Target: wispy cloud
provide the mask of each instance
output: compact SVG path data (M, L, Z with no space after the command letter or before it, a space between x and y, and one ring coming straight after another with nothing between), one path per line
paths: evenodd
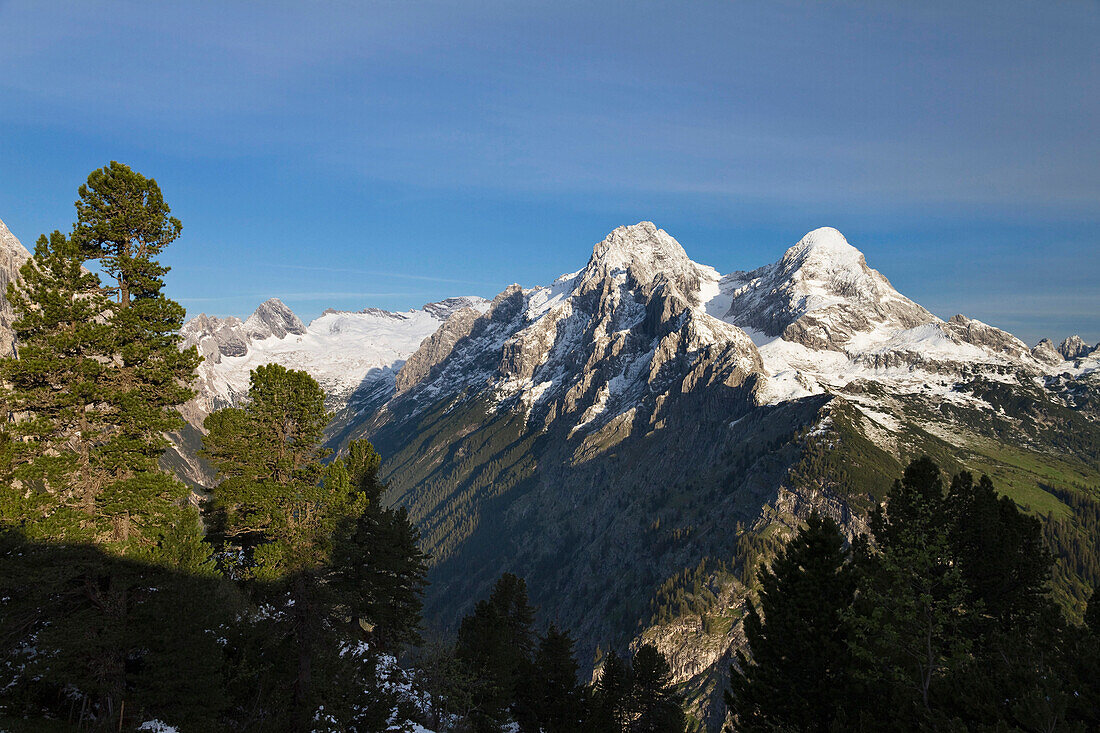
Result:
M215 303L248 300L257 301L273 297L283 300L296 300L313 301L332 300L342 298L386 298L409 297L430 297L432 293L414 292L352 292L330 291L318 291L316 292L301 292L281 293L274 295L267 293L255 293L237 294L222 296L179 297L175 299L183 303Z
M307 271L362 274L380 277L388 277L411 280L445 283L477 285L493 285L494 283L461 279L446 278L431 276L373 270L339 267L310 266L276 263L265 263L271 268ZM410 293L399 294L395 293L390 295L410 295Z

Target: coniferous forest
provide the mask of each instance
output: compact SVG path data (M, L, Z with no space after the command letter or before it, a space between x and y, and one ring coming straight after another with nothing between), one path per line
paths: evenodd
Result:
M178 408L190 399L199 352L180 348L184 309L166 295L161 254L182 231L154 180L113 161L80 185L72 230L43 235L6 296L14 311L17 354L0 363L6 416L0 449L0 729L16 731L382 731L683 732L690 725L668 660L653 643L610 650L586 685L567 618L541 625L523 578L505 572L450 636L424 627L421 600L429 564L406 510L386 504L378 451L366 440L353 440L335 456L323 446L330 416L321 387L309 374L270 364L253 370L247 400L207 416L201 456L218 472L216 488L200 496L160 465L168 434L184 426ZM1085 552L1053 542L1050 530L998 493L991 480L962 473L949 478L928 458L911 462L869 518L869 534L847 538L835 522L815 512L773 558L764 552L743 626L747 643L733 664L727 699L732 730L766 731L1087 731L1100 729L1100 603L1094 595L1079 625L1052 598L1054 552L1070 556L1084 578L1096 575ZM698 592L660 605L654 621L711 599Z

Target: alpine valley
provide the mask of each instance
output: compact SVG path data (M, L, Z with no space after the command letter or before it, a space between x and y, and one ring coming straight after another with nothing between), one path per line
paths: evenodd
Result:
M1095 564L1100 536L1086 518L1100 516L1100 350L1075 338L1029 346L1005 331L958 314L945 321L903 295L833 228L812 230L771 265L726 275L693 261L674 238L648 221L615 230L596 245L586 266L543 287L510 286L489 302L477 297L452 298L403 313L328 311L307 326L276 298L264 303L246 319L196 316L183 328L184 345L196 345L204 358L186 420L165 462L201 494L216 478L197 454L206 414L244 398L251 368L273 362L309 372L325 389L333 416L327 442L337 452L352 439L368 438L380 452L389 501L407 508L432 559L424 611L428 624L451 629L504 571L524 577L541 617L573 630L580 659L597 669L605 652L652 642L668 657L698 729L719 730L726 714L722 700L734 651L744 644L741 621L758 561L771 555L814 508L838 521L849 536L866 531L865 519L909 460L928 454L947 472L985 473L1022 508L1040 517L1057 558L1055 594L1071 615L1079 618L1100 575ZM0 223L0 280L7 280L27 253ZM11 349L7 304L0 312L0 349Z

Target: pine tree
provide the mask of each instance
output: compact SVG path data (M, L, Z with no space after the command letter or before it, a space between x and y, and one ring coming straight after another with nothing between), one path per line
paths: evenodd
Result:
M17 317L13 325L18 355L3 361L4 397L8 411L18 417L7 428L15 440L10 444L13 485L1 491L0 518L30 538L66 541L93 541L100 533L98 503L105 472L92 454L104 431L98 405L107 367L106 326L98 320L108 306L100 293L98 277L84 269L85 253L70 239L58 231L39 238L33 257L22 266L18 282L9 283L7 297Z
M671 688L671 669L665 656L652 644L643 644L632 658L632 706L635 717L628 729L634 733L683 733L686 726L685 715L681 703Z
M335 523L344 515L333 516L334 502L343 502L349 486L338 492L322 485L323 458L329 453L320 445L328 419L321 387L306 373L270 363L252 371L247 403L243 407L224 408L208 415L204 423L207 433L202 454L216 468L221 479L213 493L214 520L227 550L221 555L231 576L240 579L278 580L299 571L313 571L328 563Z
M382 459L368 441L353 441L331 470L346 470L349 490L361 494L364 500L364 510L339 532L333 554L331 583L347 601L349 614L370 628L372 641L384 649L395 650L398 645L418 642L427 557L419 548L419 536L404 508L388 508L383 505L384 486L376 476Z
M189 489L156 465L166 443L162 434L183 423L175 408L193 394L188 387L199 359L196 351L178 349L183 309L163 296L159 276L167 270L154 260L165 243L133 253L129 267L141 271L128 320L88 268L106 251L87 240L82 211L89 189L82 187L76 227L71 238L57 232L39 239L34 254L8 292L16 317L17 356L3 362L4 400L14 417L8 429L17 439L9 445L11 484L0 490L0 518L15 549L5 556L3 576L14 593L5 614L25 619L20 627L43 651L28 668L30 694L53 687L79 691L83 720L116 727L148 707L174 708L179 715L211 721L219 709L218 695L211 695L206 716L171 701L199 669L217 685L221 652L204 641L202 623L218 615L217 605L192 608L195 586L215 586L197 513L188 503ZM154 181L145 181L148 196L128 207L103 198L96 205L97 227L115 232L142 218L156 220L168 211ZM35 588L18 585L28 558L35 558ZM165 674L167 661L187 647L193 653L171 662L172 675ZM126 168L132 180L146 180Z
M738 652L738 665L731 669L731 688L726 697L728 707L738 721L738 731L773 730L784 727L807 731L828 731L850 680L852 661L847 647L851 633L845 616L854 596L855 580L844 538L835 522L813 511L806 524L776 556L771 566L760 571L759 601L763 617L750 602L743 626L752 658L748 659L743 652Z
M109 165L90 174L86 183L79 188L79 199L76 203L78 218L72 237L89 257L99 259L103 270L117 280L117 287L113 289L119 309L129 308L133 301L155 298L163 286L161 279L168 270L155 259L167 245L179 237L182 226L177 218L169 216L170 211L155 180L146 177L113 160Z
M506 572L498 579L489 598L478 602L473 612L462 620L457 637L456 655L480 682L475 694L474 727L480 731L491 731L505 721L509 707L519 699L520 685L529 680L534 637L533 627L534 609L529 605L525 580Z
M585 720L583 690L577 681L578 665L574 655L574 640L567 631L560 630L552 623L540 640L534 661L532 678L527 695L535 724L531 729L544 731L548 733L571 733L582 730Z
M854 619L853 646L865 700L877 695L881 704L864 710L867 715L889 716L887 726L916 727L940 720L945 716L943 698L964 669L971 647L965 614L966 590L960 568L953 561L949 536L950 520L939 469L929 458L921 458L910 463L901 479L895 482L884 508L876 509L871 518L872 533L879 550L872 563L865 563Z
M1094 589L1088 602L1083 627L1067 629L1068 642L1064 651L1065 669L1074 693L1071 706L1067 716L1070 720L1080 721L1088 731L1100 730L1100 590Z
M998 497L991 480L985 475L976 483L968 472L954 477L946 500L950 514L951 561L961 570L967 593L965 607L961 609L966 635L974 642L965 673L967 684L947 691L944 697L956 717L972 727L998 720L1010 725L1042 729L1064 725L1074 694L1067 685L1059 651L1068 632L1062 615L1048 595L1053 559L1044 545L1039 520L1021 513L1008 497Z
M1044 545L1039 521L1020 512L1009 497L998 497L991 480L985 475L976 483L971 474L964 472L953 478L946 502L951 516L950 535L953 556L957 558L972 606L980 606L980 614L1002 629L1024 629L1034 626L1048 604L1047 587L1053 564L1053 557Z
M339 639L329 632L338 600L323 581L330 567L336 535L365 509L366 497L352 489L344 465L335 463L327 472L320 460L328 454L320 445L328 416L324 408L324 393L310 375L271 363L252 371L247 403L243 407L222 409L207 416L204 453L223 479L213 491L215 522L223 545L222 560L230 576L246 583L256 603L273 607L259 626L266 640L256 653L271 664L257 673L278 678L293 669L289 683L294 692L288 709L282 710L283 699L269 699L271 719L265 725L285 725L296 730L307 730L322 693L332 681L314 673L323 670L337 676ZM286 656L279 659L270 643L279 638L287 638ZM283 714L289 719L276 723Z
M592 711L594 730L622 733L626 731L632 717L631 702L631 692L633 688L632 670L628 662L625 661L612 649L608 653L593 692Z
M86 184L80 187L72 242L87 256L96 258L104 271L117 279L118 287L106 290L117 295L100 315L106 321L100 343L112 367L103 370L96 394L103 439L94 446L93 459L103 474L97 508L111 524L109 539L120 553L170 563L186 562L197 538L193 535L183 538L183 546L171 545L172 528L194 525L192 508L185 506L189 491L179 480L160 469L158 460L167 446L166 433L182 427L183 420L176 408L194 395L189 386L200 359L196 349L181 350L179 333L186 311L163 294L165 267L155 259L179 235L182 225L172 216L155 181L113 161L109 166L91 173Z

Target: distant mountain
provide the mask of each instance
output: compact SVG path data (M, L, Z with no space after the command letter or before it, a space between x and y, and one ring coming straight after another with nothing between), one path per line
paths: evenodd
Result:
M187 415L197 426L212 409L237 403L248 391L249 372L257 366L273 362L310 372L325 388L331 407L343 407L358 391L369 391L380 385L392 387L396 372L424 339L433 334L457 306L485 310L488 300L470 297L429 304L422 309L396 313L371 308L358 312L328 310L307 326L284 304L275 297L265 301L244 321L234 317L220 319L202 314L188 321L181 331L185 347L197 346L204 360L199 369L198 396L188 407Z

